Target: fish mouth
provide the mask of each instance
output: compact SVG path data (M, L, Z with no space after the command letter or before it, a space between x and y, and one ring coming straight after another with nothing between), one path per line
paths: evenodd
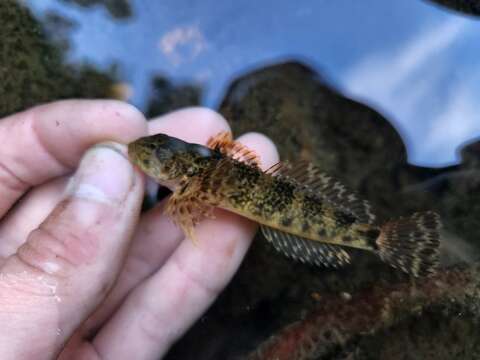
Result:
M141 144L141 139L135 141L128 144L128 156L130 161L139 168L144 171L148 171L144 165L145 159L149 158L151 154L151 150Z
M137 153L138 155L137 148L137 141L136 141L129 143L127 149L128 147L128 151L127 151L129 159L134 163L137 164L138 162Z

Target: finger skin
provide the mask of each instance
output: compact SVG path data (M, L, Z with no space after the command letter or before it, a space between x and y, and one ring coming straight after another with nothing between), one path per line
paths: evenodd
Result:
M168 217L163 214L164 201L143 215L140 221L130 250L124 266L116 284L103 304L86 323L81 332L89 333L103 323L119 305L130 290L161 267L183 239L183 233ZM206 108L193 107L175 111L152 120L148 124L150 133L166 133L190 142L205 144L209 138L222 131L230 131L229 126L225 119L217 113Z
M135 289L127 298L122 306L98 334L92 342L100 355L106 358L130 357L134 356L138 359L155 359L164 354L168 349L208 307L230 280L240 264L257 229L256 223L229 212L218 209L215 220L207 219L200 223L195 230L199 245L195 246L191 240L183 241L160 270ZM278 155L272 142L262 135L253 133L243 136L238 140L256 151L261 156L263 168L267 168L278 161ZM128 344L122 339L129 339Z
M202 144L206 144L210 137L222 131L230 131L230 127L224 118L216 112L207 108L195 107L191 107L169 113L151 121L148 124L150 134L164 133L170 136L177 137L187 142Z
M5 215L0 223L0 237L1 241L0 248L0 267L5 258L15 253L19 247L23 244L31 231L38 227L53 210L63 197L63 193L68 181L68 176L61 176L36 187L30 191L16 203L14 207Z
M107 140L112 140L123 143L131 141L146 134L147 127L146 122L142 114L132 106L118 101L108 100L66 100L36 107L20 113L5 118L0 121L0 191L0 216L4 215L21 195L32 186L38 185L52 178L66 174L72 171L87 148L96 143Z
M0 344L2 351L6 351L16 359L50 359L56 355L73 332L104 298L117 276L138 219L144 188L143 176L135 170L127 159L125 146L107 144L96 147L85 155L65 197L41 225L29 235L25 244L13 255L8 258L0 269L0 324Z

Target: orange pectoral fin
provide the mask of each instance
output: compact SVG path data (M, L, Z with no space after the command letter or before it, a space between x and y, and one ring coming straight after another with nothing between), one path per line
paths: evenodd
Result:
M207 143L207 147L216 150L229 157L242 162L246 163L250 165L260 167L260 159L258 155L252 150L245 146L239 142L234 140L231 132L223 131L210 138Z
M175 197L175 195L172 195L167 204L164 212L169 216L176 225L180 227L186 237L190 238L195 244L197 244L194 233L195 220L192 217L189 212L189 204L183 203L178 201Z
M203 202L199 200L202 197L198 190L194 190L195 186L189 185L173 193L168 202L165 208L164 213L171 217L172 221L181 228L187 238L191 239L196 246L198 243L194 231L194 227L202 220L205 218L214 218L213 213L213 207L211 204Z

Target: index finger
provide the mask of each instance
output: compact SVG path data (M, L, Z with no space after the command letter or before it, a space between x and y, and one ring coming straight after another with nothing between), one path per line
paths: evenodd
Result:
M76 166L85 150L96 143L107 140L112 140L118 142L128 142L146 134L147 130L146 122L142 114L132 106L118 101L110 100L67 100L40 106L15 114L3 119L0 123L0 191L0 217L4 215L18 198L31 187L42 183L49 179L66 174Z
M191 107L175 111L164 115L148 123L148 130L150 135L161 133L178 138L191 143L206 144L210 137L222 131L230 131L229 125L223 117L215 111L202 107Z

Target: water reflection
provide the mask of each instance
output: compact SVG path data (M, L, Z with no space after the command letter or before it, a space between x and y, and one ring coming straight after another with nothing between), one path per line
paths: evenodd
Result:
M396 119L403 119L406 123L399 123L399 128L404 138L409 140L409 158L413 163L436 164L435 159L454 159L455 150L461 143L475 135L480 134L480 119L478 115L480 108L476 100L477 94L480 90L480 68L475 62L465 63L460 67L455 63L459 60L452 57L452 51L465 51L465 57L470 56L465 44L461 47L462 38L474 30L468 20L455 18L437 25L430 26L399 47L389 48L366 55L343 76L344 87L352 94L361 98L365 98L389 111ZM457 45L460 49L454 50Z
M44 101L69 97L128 97L151 117L192 104L219 104L218 109L230 121L236 134L252 130L266 132L278 145L283 158L312 160L368 198L385 219L428 208L440 212L445 224L444 263L476 262L480 232L479 142L471 140L480 134L476 96L480 71L476 58L479 48L474 36L479 24L455 14L445 12L423 2L413 0L391 3L371 0L368 7L355 1L303 3L300 7L285 1L273 4L233 3L169 4L153 2L98 1L28 2L37 20L12 0L4 0L0 5L0 25L5 52L1 116ZM231 359L247 354L272 334L283 334L281 329L326 304L356 295L362 288L393 289L402 297L411 291L406 278L365 254L357 255L352 266L338 271L313 269L278 256L259 235L237 276L213 307L168 356L174 359ZM459 275L442 272L440 282L460 278L464 281L454 294L445 286L438 298L428 298L429 280L415 291L433 301L421 319L426 325L408 340L409 328L403 323L393 323L394 335L406 342L424 341L435 354L448 354L437 346L449 343L432 329L440 318L444 334L451 335L451 329L463 328L470 331L462 339L466 348L477 335L472 324L479 314L472 309L470 319L460 319L456 326L449 327L459 311L466 311L475 299L477 268L468 269L470 276L459 267ZM459 164L437 168L414 166L408 160L437 165L455 160L454 148L466 140L472 142L458 153ZM375 345L366 340L359 344L346 342L342 350L375 351ZM338 88L384 110L387 116L342 95ZM378 345L390 338L379 325L373 334ZM418 314L400 310L407 320L415 325ZM354 307L347 317L353 319L363 309ZM397 355L409 348L391 344ZM341 325L335 311L328 315ZM316 347L330 336L312 342ZM444 298L455 299L453 303L443 303ZM469 299L462 291L472 289Z
M70 36L72 47L68 58L76 63L85 60L103 70L115 62L118 66L122 82L128 83L133 91L130 101L145 110L152 91L150 87L152 74L165 74L173 84L189 82L205 89L201 103L215 107L232 77L256 67L288 57L307 59L309 63L321 66L323 74L344 91L385 112L406 140L409 159L412 163L437 166L459 161L455 148L463 142L480 135L479 108L474 96L478 91L480 69L476 60L480 45L476 38L480 28L478 21L418 0L389 3L379 0L369 0L367 5L352 1L343 1L332 4L310 1L298 5L287 1L259 3L226 1L220 4L209 1L200 3L143 1L139 2L82 0L75 2L88 7L66 6L71 2L47 1L28 3L40 17L49 10L78 24L78 30ZM109 12L117 13L124 7L129 9L127 21L116 21Z

